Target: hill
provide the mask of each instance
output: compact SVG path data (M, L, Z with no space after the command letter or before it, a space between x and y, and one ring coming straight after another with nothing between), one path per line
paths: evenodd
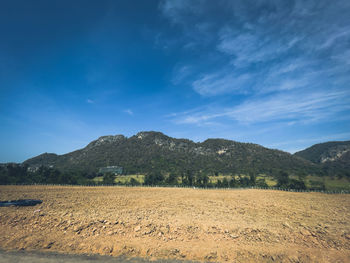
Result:
M304 150L295 153L294 155L303 158L321 166L324 171L328 171L328 173L335 173L339 175L345 174L348 175L350 174L350 141L342 141L338 142L329 142L317 144L310 147Z
M97 172L100 167L112 165L118 165L123 167L126 173L147 173L152 171L169 172L182 172L188 170L196 172L215 173L215 172L226 173L273 173L282 170L295 174L315 174L320 172L319 166L298 156L281 151L269 149L259 145L250 143L242 143L234 141L222 139L207 139L206 141L197 143L187 139L180 139L172 138L161 133L151 131L149 132L141 132L129 138L122 135L108 136L103 136L88 144L85 148L69 153L62 155L50 154L46 153L25 161L24 164L30 167L48 166L63 170L78 170L86 172Z

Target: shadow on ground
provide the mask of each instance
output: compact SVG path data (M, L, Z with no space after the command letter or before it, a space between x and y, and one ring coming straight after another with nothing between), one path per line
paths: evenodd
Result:
M0 263L19 263L17 262L26 263L89 263L146 263L150 263L148 262L157 263L195 263L192 261L166 260L160 260L150 261L145 259L139 258L133 258L115 257L95 255L73 255L63 254L48 252L20 251L6 251L0 250Z

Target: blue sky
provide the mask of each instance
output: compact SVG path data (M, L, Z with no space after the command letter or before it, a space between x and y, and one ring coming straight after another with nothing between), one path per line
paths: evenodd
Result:
M140 131L151 130L160 131L170 136L202 141L208 138L223 138L260 144L264 146L294 152L319 142L350 139L350 0L302 0L288 1L266 0L241 0L213 1L209 0L139 1L80 1L13 0L0 2L0 162L19 162L44 152L66 153L82 147L102 135L119 134L131 136Z

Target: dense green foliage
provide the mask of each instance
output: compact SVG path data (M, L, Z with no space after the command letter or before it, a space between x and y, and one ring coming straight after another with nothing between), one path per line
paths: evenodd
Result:
M122 166L126 174L142 173L147 174L158 171L164 174L170 173L179 176L187 171L203 174L212 174L216 172L228 174L233 172L239 174L261 173L270 174L283 170L292 174L318 174L322 172L318 166L308 161L284 152L265 148L256 144L244 143L221 139L209 139L201 143L196 143L189 140L172 138L158 132L142 132L129 138L122 136L104 136L93 142L83 149L63 155L44 154L28 160L24 163L36 167L41 165L54 167L63 171L68 170L82 170L89 173L97 172L99 168L111 165ZM191 181L191 178L186 178Z
M201 143L197 143L184 139L175 139L158 132L142 132L129 138L120 135L101 137L83 149L63 155L49 154L43 154L28 160L21 164L8 164L0 165L0 184L26 184L37 183L60 184L116 184L114 174L104 174L101 182L92 181L99 168L112 165L122 166L125 174L145 174L144 185L176 185L206 187L242 187L253 186L266 187L267 185L264 179L257 179L258 174L263 174L272 178L277 182L277 186L282 188L305 189L305 176L322 176L327 175L338 178L345 177L350 178L350 150L350 142L320 144L293 155L280 151L265 148L256 144L242 143L220 139L209 139ZM326 184L311 180L307 187L314 189L324 189ZM131 179L119 184L138 185L142 183L132 177ZM232 174L231 178L218 178L219 174ZM208 176L214 176L218 179L212 182ZM310 161L319 160L314 163Z
M8 164L6 165L0 165L0 184L53 184L88 185L121 185L136 186L140 185L157 186L184 186L210 188L231 188L250 187L254 186L266 188L269 187L264 178L258 177L252 173L248 175L236 174L227 175L223 176L216 172L210 175L204 173L196 172L189 170L179 174L172 173L165 175L159 171L155 171L145 175L143 183L131 176L123 182L116 180L116 175L109 173L104 174L101 181L96 181L92 179L98 175L94 173L90 174L84 172L74 171L69 171L61 172L56 169L44 167L43 166L33 171L25 165L17 164ZM305 177L301 176L297 179L294 175L291 179L288 173L281 171L278 173L274 174L274 178L277 183L277 187L285 189L294 189L303 190L307 189L318 190L325 190L325 180L321 181L314 179L310 179L308 189L305 184Z
M155 173L151 173L146 175L144 184L147 185L158 185L162 184L164 180L164 176L159 172L153 172Z
M277 187L287 189L299 189L303 190L307 189L304 180L301 178L298 179L300 180L294 179L290 179L288 174L285 172L281 171L276 177L277 181Z
M337 153L337 149L341 150L343 149L344 150L349 149L350 145L350 141L342 141L338 142L328 142L324 143L316 144L304 150L295 153L295 155L301 157L310 161L314 163L320 163L322 160L322 156L323 158L327 157L331 157L332 153L332 152Z
M0 165L0 185L13 184L65 184L80 185L93 184L92 178L93 178L97 175L93 173L89 174L85 172L77 171L66 171L62 172L57 169L41 166L34 171L30 171L27 165L15 164Z
M104 174L102 183L106 185L109 185L114 184L115 178L116 176L114 174L110 173L105 173L107 174Z
M159 172L146 175L145 180L145 185L173 185L188 186L210 188L231 188L250 187L254 186L261 187L269 187L265 181L265 179L261 178L257 180L255 174L251 174L247 176L239 175L234 175L232 174L230 178L225 177L222 179L218 179L215 183L211 182L209 176L206 174L193 172L193 171L188 170L179 176L175 174L170 174L166 177ZM290 179L288 174L281 171L276 177L278 183L277 187L287 189L292 189L303 190L307 189L304 180L302 176L298 179ZM216 172L216 176L218 176Z
M310 161L320 166L323 174L328 174L326 175L341 177L345 176L350 178L350 141L341 141L339 142L330 142L318 144L312 146L302 151L295 153L295 156L298 156Z

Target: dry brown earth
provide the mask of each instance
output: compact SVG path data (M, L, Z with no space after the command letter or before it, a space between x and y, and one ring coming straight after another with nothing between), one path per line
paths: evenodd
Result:
M84 187L32 186L0 186L0 200L7 200L23 198L43 199L43 204L33 207L0 207L0 248L12 250L24 249L29 250L53 251L67 253L87 253L117 256L123 255L130 257L187 259L192 260L226 262L350 262L350 195L341 194L299 193L264 190L211 190L168 188Z

